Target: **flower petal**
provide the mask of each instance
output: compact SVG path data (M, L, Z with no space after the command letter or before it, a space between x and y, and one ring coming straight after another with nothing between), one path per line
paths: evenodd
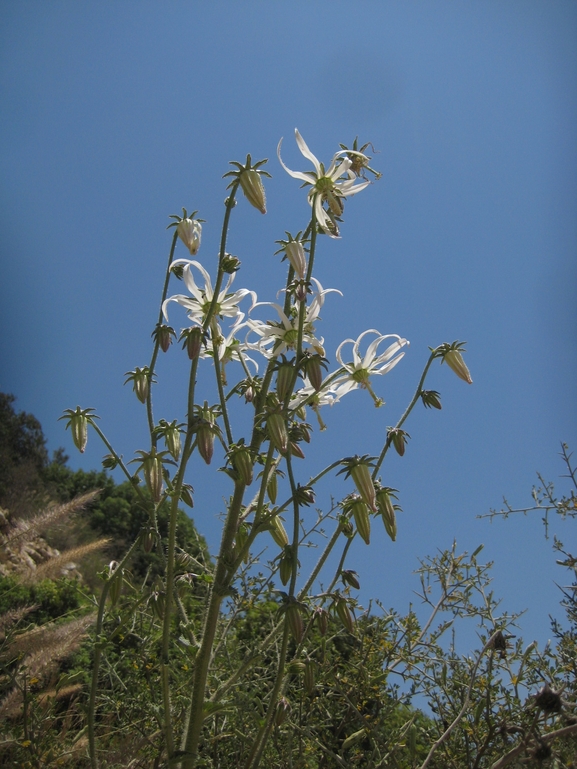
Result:
M302 137L297 129L295 127L295 136L297 144L303 156L312 162L314 166L316 171L317 177L320 177L322 173L320 162L318 160L310 150Z
M286 172L294 178L295 178L310 184L314 184L316 180L316 176L311 172L307 174L307 173L293 171L287 167L284 163L280 154L280 150L282 142L282 137L278 144L277 151L277 156L281 165Z

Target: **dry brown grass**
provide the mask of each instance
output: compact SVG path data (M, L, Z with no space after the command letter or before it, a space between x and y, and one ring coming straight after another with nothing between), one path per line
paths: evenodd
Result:
M57 625L52 623L21 634L12 640L3 653L7 658L19 658L26 666L26 680L47 678L61 661L68 657L77 650L86 636L88 627L94 623L96 614L92 613ZM0 704L0 718L14 718L19 716L23 702L23 689L16 684Z

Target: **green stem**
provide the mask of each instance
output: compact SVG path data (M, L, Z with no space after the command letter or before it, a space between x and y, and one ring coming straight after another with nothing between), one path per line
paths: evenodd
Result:
M290 455L287 455L286 460L287 471L292 494L293 506L293 537L291 545L293 561L293 566L289 590L289 595L294 597L297 576L298 572L297 564L298 560L299 526L300 519L299 510L299 506L297 498L297 489L292 469L292 460Z
M223 580L226 572L224 563L229 557L237 526L244 488L241 484L240 500L237 500L238 484L225 525L219 558L206 616L202 642L196 659L195 674L191 707L183 738L186 753L194 756L198 745L203 717L204 691L222 597L219 586ZM189 385L188 414L188 425L183 457L177 478L171 513L171 523L168 546L167 585L174 579L174 557L177 507L184 476L184 469L190 455L189 450L192 442L191 421L194 404L194 393L197 359L193 363ZM235 196L239 185L238 180L233 186L227 201L221 236L218 269L212 300L203 323L203 333L212 327L212 321L215 316L224 274L222 267L225 254L227 234L231 212L235 205ZM167 663L170 626L170 611L169 590L168 587L163 639L163 656ZM214 364L223 408L223 417L228 424L225 399L222 389L221 374L217 355L215 350ZM163 678L166 683L166 701L168 705L168 673L167 664ZM194 758L186 758L183 766L190 767L194 765ZM231 444L230 427L228 426L227 435Z
M433 350L426 364L414 395L401 418L396 425L394 429L399 429L406 420L411 412L422 392L423 385L425 381L428 371L432 362L436 357L436 351ZM391 433L389 432L372 474L373 481L375 480L381 467L387 452L392 442Z
M307 581L299 593L298 598L299 601L303 599L308 593L336 543L341 533L340 527L338 525L317 562Z
M245 769L257 769L259 764L272 727L278 701L278 697L282 687L284 675L284 669L286 661L289 635L289 629L288 618L285 618L283 633L279 658L277 676L271 693L265 722L258 733L247 761L245 765Z
M142 490L136 482L133 475L128 470L122 459L115 451L102 431L95 422L90 421L90 423L109 451L116 461L117 464L123 472L128 480L140 497L142 501L149 502L145 496Z
M119 563L112 578L107 580L104 584L100 598L96 623L95 632L96 643L94 649L94 660L93 664L91 686L89 698L87 723L89 747L89 752L92 769L98 769L98 762L96 754L95 723L95 716L96 696L98 684L99 669L103 646L102 631L106 601L111 584L114 579L121 578L122 570L131 556L136 546L138 538L132 545Z
M201 645L195 659L195 666L191 705L183 738L182 747L184 754L182 769L193 769L196 762L198 746L203 723L203 709L207 677L222 601L227 593L230 584L229 567L231 554L239 520L245 488L244 484L237 482L223 531L218 560L205 618Z
M316 195L312 202L311 233L311 237L308 263L306 276L305 280L307 285L310 283L313 269L315 255L317 231L315 212L315 205ZM295 366L297 372L303 354L302 345L304 330L304 324L306 316L306 310L307 306L306 297L300 302L299 313L299 322L297 344L297 350Z
M218 391L227 438L229 445L233 443L222 379L222 372L219 364L216 316L216 310L224 275L222 265L225 255L229 222L231 213L236 204L235 197L239 184L238 180L233 186L226 202L226 209L222 227L217 276L212 299L203 326L203 333L210 328L213 347L213 359Z
M149 367L149 386L146 404L148 421L151 438L151 445L154 449L157 444L157 437L154 432L154 421L152 407L152 381L160 344L159 339L157 334L155 341L151 361ZM162 323L163 315L162 308L168 292L168 287L171 273L170 268L174 257L174 253L178 237L177 229L175 229L169 254L158 318L157 325L158 329Z
M356 531L352 537L348 538L343 549L342 555L336 570L335 575L327 591L329 593L333 590L336 583L342 571L346 558L349 549L352 544L353 540L356 535Z
M174 587L176 535L178 508L186 467L191 454L191 447L194 438L194 434L191 429L198 358L192 361L190 372L188 395L188 415L186 436L182 452L181 462L175 479L173 495L171 501L167 546L165 596L165 607L163 621L163 627L161 661L161 682L163 699L165 739L168 756L172 757L174 747L170 698L169 657L173 591Z
M289 630L288 619L285 618L285 622L277 671L274 685L270 697L266 720L264 725L260 729L244 769L257 769L270 734L285 674L285 668L288 645ZM291 545L293 553L293 567L289 589L289 596L294 598L298 570L297 566L300 518L299 513L299 506L296 495L297 489L292 470L292 464L290 454L286 458L287 471L293 499L293 539Z
M227 406L227 402L224 391L222 371L218 354L219 342L216 321L211 324L211 335L213 350L213 358L218 392L228 445L229 447L234 442L229 420Z

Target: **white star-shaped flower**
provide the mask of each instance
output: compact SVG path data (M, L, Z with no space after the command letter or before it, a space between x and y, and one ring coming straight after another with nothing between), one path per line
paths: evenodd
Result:
M301 180L312 187L308 193L309 204L314 208L316 220L325 233L332 237L338 237L334 216L340 216L343 209L342 199L355 195L371 183L367 180L359 181L357 175L351 170L352 160L346 155L352 152L343 150L335 154L328 169L316 158L309 148L297 129L295 129L296 142L303 156L312 162L315 170L307 172L292 171L283 162L280 153L282 140L278 143L277 154L280 162L285 171L294 178ZM329 212L322 206L325 201L328 205ZM359 156L366 158L360 151Z
M298 339L299 318L296 306L294 315L289 318L279 304L272 302L258 302L252 306L273 306L280 317L280 322L267 321L267 322L252 319L246 322L256 334L261 337L259 341L248 345L252 349L257 349L266 357L278 356L290 349L295 349ZM307 344L320 354L324 355L324 339L314 337L314 323L317 319L324 302L325 295L331 292L342 294L338 289L324 289L317 279L311 278L318 288L311 303L306 309L303 332L303 343Z
M330 388L337 400L347 393L359 387L367 389L373 398L376 406L381 406L384 402L374 394L370 381L370 375L382 375L388 373L401 359L405 353L399 351L410 342L396 334L382 335L376 329L369 329L361 334L356 341L352 339L346 339L339 346L336 352L336 357L345 371L332 382ZM359 352L360 343L367 334L376 334L376 338L371 342L363 357ZM353 362L345 362L342 357L342 348L350 342L353 346ZM377 355L377 350L382 341L392 338L396 340L385 349L381 354Z
M185 264L183 272L183 281L192 296L180 295L175 295L165 300L162 308L164 316L168 320L166 308L169 302L176 302L187 309L188 315L192 322L202 326L204 322L214 296L214 291L209 274L199 262L192 260L181 259L173 261L171 267L180 264ZM225 286L219 293L216 307L215 316L228 317L239 319L242 314L238 305L246 296L252 296L252 307L256 302L256 293L246 289L240 289L233 293L227 293L234 279L234 272L229 278ZM203 276L205 283L204 288L199 288L195 282L191 267L195 267Z

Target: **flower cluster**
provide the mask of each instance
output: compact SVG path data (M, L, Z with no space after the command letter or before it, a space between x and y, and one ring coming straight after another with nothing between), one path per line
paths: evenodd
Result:
M231 360L240 361L248 374L247 360L258 370L258 363L246 353L259 353L269 362L299 348L298 353L308 360L311 356L324 360L324 338L318 335L315 328L326 297L329 293L342 293L337 289L325 289L316 278L307 279L307 258L304 247L306 243L299 232L296 238L288 235L288 241L280 241L284 257L288 259L296 279L289 287L290 299L282 306L276 302L258 302L255 292L246 289L230 290L235 277L233 272L216 296L211 277L199 261L176 258L170 269L181 277L189 293L173 295L164 301L162 309L166 320L168 303L175 302L186 309L193 328L184 331L185 344L201 357L217 355L224 375L224 365ZM373 392L371 377L388 373L404 355L402 348L409 344L407 340L395 334L384 335L374 329L368 329L356 339L345 339L338 347L335 355L341 367L323 379L319 369L312 383L304 366L299 372L303 385L292 395L291 408L295 410L309 404L315 411L323 428L318 411L322 405L332 405L348 393L358 388L367 390L378 407L385 402ZM312 153L296 128L296 142L302 154L313 164L314 170L303 172L292 171L284 163L277 148L281 165L292 177L301 180L308 188L308 200L314 212L314 219L321 231L332 237L337 237L345 199L363 190L370 182L358 172L368 165L369 158L355 148L337 151L327 169ZM183 211L184 217L175 223L179 235L193 255L200 245L201 224ZM255 309L263 307L272 307L278 316L278 320L256 318ZM247 296L252 300L247 315L240 310L240 304ZM247 173L246 168L241 165L233 174L242 182ZM228 331L223 331L219 322L222 318L233 321ZM360 349L367 334L375 336L363 353ZM352 360L344 359L344 347L352 344ZM205 285L196 283L194 270L200 273ZM387 340L394 340L379 354L379 347ZM243 184L243 190L247 195L247 184ZM256 207L264 210L264 204Z

